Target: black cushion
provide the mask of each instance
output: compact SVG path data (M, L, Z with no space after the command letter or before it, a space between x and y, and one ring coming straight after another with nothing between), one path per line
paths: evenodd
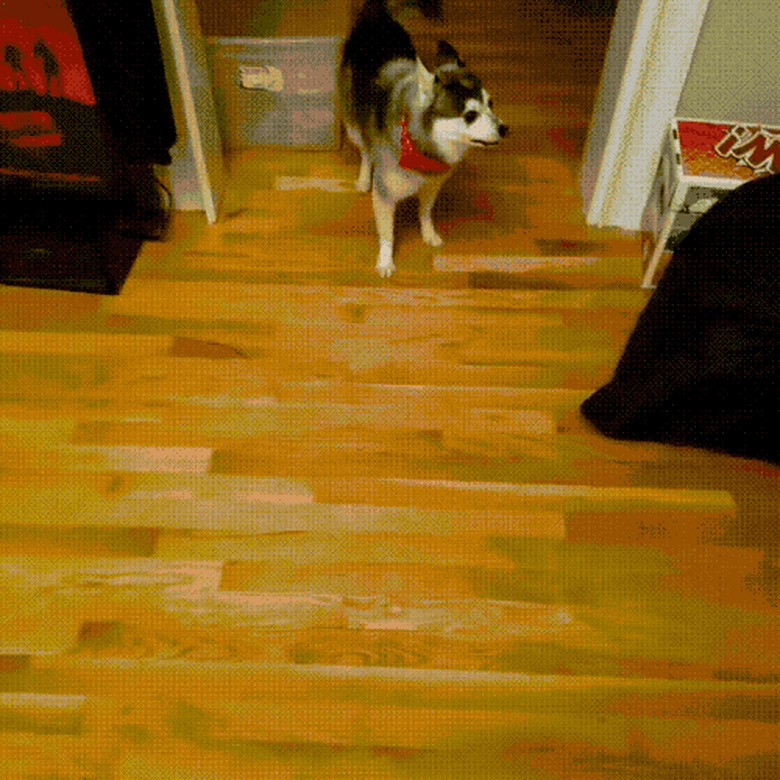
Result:
M780 175L770 175L743 184L700 218L679 245L628 341L611 381L582 403L582 414L608 437L691 445L780 463L778 399L780 395L780 252Z

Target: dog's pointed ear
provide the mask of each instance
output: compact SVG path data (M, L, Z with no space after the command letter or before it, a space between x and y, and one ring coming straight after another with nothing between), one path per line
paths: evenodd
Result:
M447 64L456 64L459 68L464 68L465 64L456 51L448 42L441 40L438 42L437 57L437 68Z
M435 77L425 66L421 60L417 57L417 70L418 92L419 100L422 107L429 105L433 101L433 96Z

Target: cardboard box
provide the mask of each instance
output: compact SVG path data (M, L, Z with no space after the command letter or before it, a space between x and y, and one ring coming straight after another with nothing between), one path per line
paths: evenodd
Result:
M337 67L341 46L341 38L335 36L303 38L207 38L207 48L211 69L218 123L228 150L244 149L260 145L266 145L308 149L338 149L341 136L337 108Z
M654 287L656 273L664 255L672 252L700 216L732 190L757 176L780 171L780 129L757 124L675 118L665 141L657 173L643 217L643 251L645 266L642 287Z

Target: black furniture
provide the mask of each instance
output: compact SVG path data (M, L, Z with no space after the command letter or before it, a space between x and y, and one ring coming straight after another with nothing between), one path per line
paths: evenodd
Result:
M758 178L739 187L702 216L676 249L670 263L632 333L611 381L584 402L581 413L601 431L612 438L654 441L695 446L780 463L780 292L780 174Z
M176 134L150 0L4 0L4 22L0 31L0 283L59 288L111 294L119 292L144 240L160 236L165 224L166 194L155 181L153 165L167 165Z

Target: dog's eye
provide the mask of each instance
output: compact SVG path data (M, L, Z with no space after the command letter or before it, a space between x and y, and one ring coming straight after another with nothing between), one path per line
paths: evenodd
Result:
M479 116L479 111L471 110L466 112L463 116L464 120L467 124L470 124L477 120Z

